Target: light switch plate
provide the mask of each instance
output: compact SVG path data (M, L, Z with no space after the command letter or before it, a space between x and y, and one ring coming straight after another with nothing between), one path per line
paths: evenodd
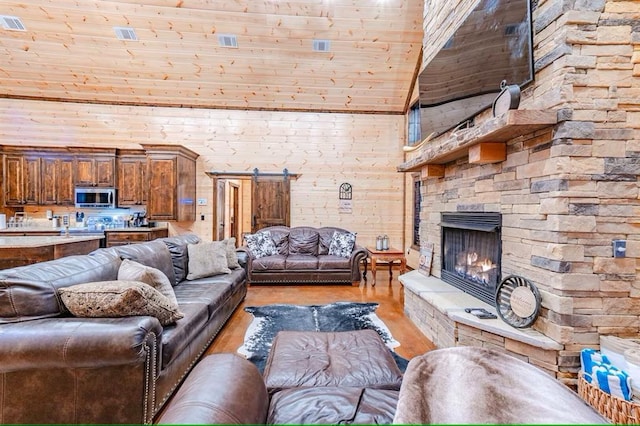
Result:
M206 206L207 204L207 199L205 198L198 198L197 201L197 205L200 206Z
M614 240L612 241L613 249L613 257L616 258L622 258L626 257L626 240Z

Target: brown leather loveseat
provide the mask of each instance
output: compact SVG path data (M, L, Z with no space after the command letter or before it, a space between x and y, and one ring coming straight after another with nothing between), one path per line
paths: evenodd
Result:
M367 256L367 250L355 243L355 234L343 229L335 227L325 227L317 228L306 226L293 227L279 226L274 226L261 229L254 234L245 238L246 245L240 248L246 252L248 259L247 264L248 282L252 284L339 284L351 283L355 286L359 285L361 279L360 264ZM341 236L351 236L353 243L352 247L341 255L334 254L331 249L337 238ZM269 247L264 251L253 249L248 240L253 236L264 237L266 234Z
M95 251L88 255L74 256L0 271L0 423L150 423L177 388L246 295L246 271L241 267L224 274L187 280L189 260L188 244L200 242L196 235L187 235ZM172 285L179 308L184 317L164 327L155 316L133 316L106 318L75 317L70 315L61 301L60 290L76 284L116 280L124 258L163 271Z

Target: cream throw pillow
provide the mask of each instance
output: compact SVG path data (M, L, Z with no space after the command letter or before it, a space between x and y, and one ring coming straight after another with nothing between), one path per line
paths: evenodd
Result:
M231 269L235 269L240 267L236 251L236 237L232 237L227 239L223 240L226 244L226 252L228 267Z
M189 259L187 280L192 280L215 275L232 273L228 266L226 242L222 241L213 241L211 242L203 242L196 244L188 244L188 253Z
M168 298L176 310L178 310L178 303L172 286L167 276L161 270L148 266L144 265L132 260L124 259L119 269L117 278L118 280L137 281L145 283L151 286Z
M62 301L71 314L77 317L115 317L138 316L154 316L164 325L172 324L178 319L182 318L183 314L176 310L168 299L158 291L146 283L134 281L122 281L118 280L87 283L75 285L58 289Z

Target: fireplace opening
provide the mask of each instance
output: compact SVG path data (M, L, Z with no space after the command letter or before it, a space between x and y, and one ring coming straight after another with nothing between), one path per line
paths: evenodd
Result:
M442 260L441 279L467 293L491 305L495 305L495 293L501 278L501 213L474 213L442 213L441 219L442 253Z

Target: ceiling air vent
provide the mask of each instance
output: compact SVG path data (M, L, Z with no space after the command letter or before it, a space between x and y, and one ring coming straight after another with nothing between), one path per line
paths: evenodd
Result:
M131 41L137 41L138 39L134 29L133 28L125 27L113 27L115 33L118 39L122 40Z
M219 34L218 36L218 40L219 44L221 47L232 48L238 48L237 39L236 35L228 34Z
M6 30L22 31L26 31L26 28L20 19L20 18L14 16L0 15L0 20L2 27Z
M314 39L313 42L313 51L322 52L328 52L330 49L330 41L328 40L324 40Z

